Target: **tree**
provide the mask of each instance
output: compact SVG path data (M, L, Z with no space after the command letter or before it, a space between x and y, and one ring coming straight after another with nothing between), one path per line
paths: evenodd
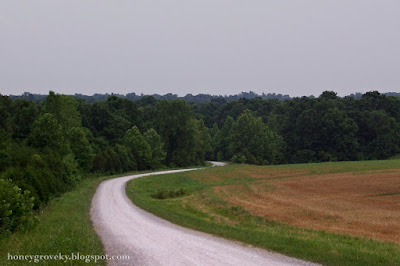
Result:
M14 114L14 106L12 101L9 97L0 95L0 128L7 132L11 132L13 129L13 125L11 120L12 114L13 112Z
M193 149L192 145L195 132L194 125L192 122L192 115L189 107L183 100L174 100L170 101L162 100L156 104L156 130L162 137L167 154L166 159L166 164L173 166L186 166L193 163L193 159L190 155Z
M104 137L110 142L114 144L120 142L128 129L132 127L132 123L125 117L115 114L107 104L108 103L100 102L98 103L94 103L89 109L85 115L85 121L86 125L93 133L94 137Z
M37 118L39 114L38 106L33 103L34 102L23 100L16 100L14 104L14 113L12 119L15 128L13 132L13 138L23 139L27 138L31 131L32 125Z
M124 137L124 142L125 144L130 150L134 156L135 159L139 170L143 170L147 168L148 163L151 161L152 155L151 151L151 147L149 144L140 132L138 128L134 125L132 128L127 131Z
M152 128L143 134L144 138L150 146L151 150L151 158L148 163L149 163L150 168L155 169L161 167L162 163L165 159L166 157L166 153L164 150L164 145L161 139L161 138L153 128Z
M338 97L336 92L330 91L325 91L318 97L320 98L333 99L337 99Z
M216 133L213 139L213 143L217 148L217 160L228 160L232 158L232 154L230 154L229 145L229 137L232 131L233 124L235 123L234 119L230 116L228 116L225 120L223 125L220 131Z
M238 118L232 127L231 133L229 137L230 142L228 148L231 155L232 153L232 159L236 160L239 162L244 162L254 164L273 164L279 162L282 157L283 142L282 138L272 131L262 122L261 118L255 118L250 110L245 110Z
M321 161L354 160L358 159L359 145L356 135L358 131L358 127L354 120L350 118L342 111L336 108L331 108L321 117L320 140L320 144L318 148L320 153L324 152L325 158L317 158Z
M132 153L126 146L117 144L113 149L118 157L119 165L119 170L124 172L137 170L137 164L134 156Z
M210 135L209 130L204 124L203 120L198 120L194 119L191 121L195 124L193 126L195 129L195 134L194 136L192 146L193 144L193 156L194 156L193 160L194 164L203 164L207 153L211 151L212 147L211 146L211 139Z
M43 107L42 113L49 113L53 115L64 132L66 132L71 128L76 127L80 127L82 124L81 117L78 111L77 106L78 108L78 103L76 99L70 96L56 94L52 91L50 91L44 102Z
M11 165L11 140L9 136L4 130L0 129L0 172L4 170Z
M68 138L70 143L70 147L72 151L75 156L79 166L86 172L90 170L92 166L93 160L95 155L89 142L87 138L87 134L83 128L75 127L70 130L68 134Z
M67 153L65 150L66 147L60 125L58 123L54 115L49 113L45 113L45 114L41 116L34 122L31 133L29 137L29 143L33 146L37 148L41 148L45 149L45 148L59 152L63 153Z
M209 157L209 159L214 160L218 160L217 157L217 156L220 151L221 134L221 130L219 128L217 123L214 123L212 128L208 131L210 131L211 143L211 151Z
M358 137L364 154L367 159L384 159L399 152L400 150L400 123L388 115L385 111L379 110L372 111L365 111L360 114L359 121L360 130L358 132Z

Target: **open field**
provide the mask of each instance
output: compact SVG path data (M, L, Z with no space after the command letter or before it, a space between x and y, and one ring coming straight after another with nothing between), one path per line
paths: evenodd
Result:
M391 241L400 243L400 169L365 171L349 173L340 173L319 175L299 172L287 173L300 176L289 178L270 177L268 173L264 173L262 168L253 167L246 170L239 170L250 177L258 179L248 184L227 185L215 186L213 189L216 196L224 199L231 205L241 206L253 215L262 217L266 219L306 228L373 238L378 240Z
M166 219L184 226L238 240L299 258L326 264L369 264L396 265L400 264L400 166L399 159L398 160L372 161L270 166L232 165L225 167L174 175L149 177L132 181L127 188L128 194L137 205Z

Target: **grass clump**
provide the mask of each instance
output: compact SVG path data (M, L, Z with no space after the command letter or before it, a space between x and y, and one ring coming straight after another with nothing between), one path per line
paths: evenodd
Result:
M181 189L171 190L161 189L151 195L151 197L155 198L156 199L163 199L174 198L183 196L187 194L187 191L183 188L179 188Z
M388 193L382 193L374 195L366 195L369 197L376 197L391 196L400 195L400 192L390 192Z

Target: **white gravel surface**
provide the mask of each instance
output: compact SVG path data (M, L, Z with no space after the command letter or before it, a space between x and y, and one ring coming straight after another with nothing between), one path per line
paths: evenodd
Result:
M157 175L197 170L199 169L185 169L141 174L112 179L102 182L98 188L92 201L91 210L92 223L104 246L105 253L109 255L129 255L131 260L109 260L107 265L312 265L310 263L260 249L247 246L237 242L230 241L207 234L178 226L151 214L134 205L127 197L125 191L125 184L132 179L152 175ZM223 163L212 162L221 167Z

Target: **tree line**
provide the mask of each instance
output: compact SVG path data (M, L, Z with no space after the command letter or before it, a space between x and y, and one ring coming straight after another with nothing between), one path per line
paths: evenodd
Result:
M111 96L115 96L119 98L123 98L135 101L137 101L144 97L152 96L154 98L158 100L169 100L180 99L190 104L194 103L199 104L209 103L214 100L229 102L239 100L243 98L248 99L260 98L264 100L275 99L282 101L293 99L294 98L286 94L285 95L278 93L265 93L259 94L253 91L245 92L240 92L242 93L231 95L221 95L199 94L195 95L191 94L187 94L184 96L179 96L176 94L168 93L164 95L156 94L148 95L132 93L120 94L111 93L101 94L97 93L92 95L91 96L77 93L72 96L90 103L107 100L106 99ZM20 95L8 95L12 99L19 99L28 100L36 102L41 102L48 96L41 94L34 94L27 92ZM353 93L348 96L359 100L363 94L358 92L357 93ZM400 93L393 92L382 93L387 96L391 96L400 97ZM315 98L312 94L308 98Z
M279 141L281 149L278 163L301 163L335 161L385 159L400 152L400 97L387 96L376 91L366 93L359 99L351 97L339 98L335 92L325 91L318 98L302 97L284 101L272 100L264 100L257 98L251 100L243 99L228 103L212 102L208 104L193 105L194 112L198 119L202 119L207 127L212 128L214 132L222 131L229 125L231 120L239 118L245 110L249 110L283 140ZM230 159L233 157L225 155L227 151L226 144L214 146L214 158ZM219 151L222 151L221 156L217 156ZM224 135L230 130L225 130Z
M167 167L181 167L204 164L204 160L222 160L263 165L271 164L380 159L385 159L400 152L400 98L369 91L359 97L338 97L335 92L326 91L318 97L305 97L283 100L254 97L228 101L220 97L211 98L209 102L189 102L179 99L158 99L152 96L142 96L135 100L110 95L104 100L91 102L75 97L50 93L41 101L22 99L13 99L7 96L0 96L0 232L15 230L28 224L31 213L52 198L72 189L88 173L110 174Z

